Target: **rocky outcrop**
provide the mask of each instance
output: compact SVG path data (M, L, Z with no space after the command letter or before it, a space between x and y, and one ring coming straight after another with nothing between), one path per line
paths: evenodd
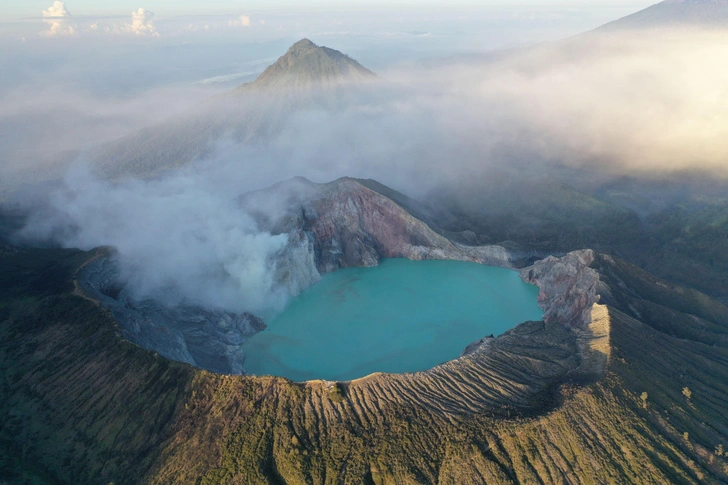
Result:
M302 178L296 178L275 185L271 188L246 194L240 197L241 208L253 215L261 229L275 234L288 233L292 245L305 233L312 239L315 267L321 273L328 273L341 268L377 266L382 258L406 258L414 260L439 259L470 261L493 266L510 267L511 261L520 257L499 246L467 246L455 243L434 231L425 223L417 219L389 198L366 187L354 179L345 178L326 184L316 184Z
M390 199L365 187L353 179L342 179L322 188L322 196L314 204L318 213L325 216L306 221L306 227L314 234L317 244L318 266L325 273L342 267L375 265L382 258L406 258L414 260L439 259L470 261L497 266L509 266L509 255L505 249L498 246L468 247L454 243L430 229L425 223L415 218Z
M610 353L609 339L610 327L607 307L599 304L601 292L609 292L609 288L601 281L599 273L589 266L595 262L595 253L591 250L583 250L570 253L561 258L548 257L521 271L521 277L527 282L538 285L540 289L538 300L544 312L543 322L562 325L570 328L576 337L580 366L571 373L571 377L588 378L597 378L604 375Z
M276 256L276 279L278 284L286 288L289 294L296 295L320 280L321 276L317 268L315 257L314 241L312 235L300 229L290 231L288 235L288 244Z
M583 327L590 319L590 315L593 304L599 301L598 289L600 281L598 273L589 267L594 261L595 257L593 250L584 250L570 253L561 258L548 257L521 271L521 276L525 281L538 286L541 290L538 297L539 304L544 310L544 322L557 322L573 328Z

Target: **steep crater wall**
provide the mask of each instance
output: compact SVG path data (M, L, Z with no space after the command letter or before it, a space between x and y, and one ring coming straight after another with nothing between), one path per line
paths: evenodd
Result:
M192 305L168 306L162 302L150 299L139 301L133 298L119 280L120 271L119 262L115 259L113 250L106 248L98 248L96 257L87 263L79 272L77 283L83 294L111 310L122 332L124 338L148 350L152 350L172 360L189 363L194 366L222 374L243 374L244 355L240 347L246 338L264 329L265 325L262 319L249 313L237 314L216 310L211 310Z
M485 338L468 346L460 358L424 372L400 375L375 375L350 383L352 389L362 386L379 386L404 380L413 392L408 398L416 401L426 394L443 410L456 411L514 406L520 408L539 407L554 385L566 379L594 378L603 374L608 359L609 343L608 315L605 308L598 305L601 284L597 272L589 267L594 260L594 253L588 250L571 253L561 258L549 257L521 270L521 278L540 287L539 303L545 312L543 322L526 322L497 338ZM469 247L454 243L438 234L389 199L351 179L321 185L298 179L240 197L241 208L255 217L261 229L276 234L288 234L288 245L276 256L277 280L295 294L316 282L321 274L346 267L377 265L382 258L403 257L415 260L430 259L460 260L511 268L512 261L524 258L499 246ZM118 283L119 268L112 251L106 250L83 268L79 279L83 292L112 309L125 338L145 348L154 350L167 357L220 373L243 373L244 357L239 344L266 326L260 319L250 314L239 315L189 306L169 308L155 301L134 302ZM465 396L479 396L469 403ZM451 382L453 387L433 383ZM403 400L408 393L395 393Z

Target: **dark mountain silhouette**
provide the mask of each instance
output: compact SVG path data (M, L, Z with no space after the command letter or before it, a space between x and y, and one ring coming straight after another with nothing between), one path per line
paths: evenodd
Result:
M601 31L611 31L627 29L655 28L685 26L718 27L728 27L728 0L666 0L630 15L609 23L596 30Z
M235 92L242 92L250 88L265 89L289 89L299 90L331 85L336 85L347 82L359 82L374 79L376 75L348 56L336 50L316 45L308 39L302 39L291 46L288 51L269 67L253 82L238 87Z

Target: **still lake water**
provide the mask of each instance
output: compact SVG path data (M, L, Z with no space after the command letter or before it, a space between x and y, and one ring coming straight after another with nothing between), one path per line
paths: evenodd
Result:
M412 261L405 259L386 259L378 267L344 269L323 276L322 280L291 300L282 312L266 319L267 329L249 339L243 346L246 356L244 365L249 374L282 376L297 381L317 379L350 380L376 372L402 373L425 370L458 357L467 345L490 334L498 335L524 321L542 319L543 313L537 304L538 287L523 282L515 271L459 261Z

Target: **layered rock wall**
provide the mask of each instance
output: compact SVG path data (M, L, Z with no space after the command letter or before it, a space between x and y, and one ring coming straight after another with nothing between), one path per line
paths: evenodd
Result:
M164 357L222 374L243 374L244 355L241 345L250 336L264 329L265 325L261 319L249 313L237 314L217 310L211 310L192 305L166 306L161 302L151 299L140 301L133 300L128 292L119 282L120 269L111 249L97 249L98 255L81 269L76 280L82 293L87 297L110 309L119 325L124 338L146 349L155 351Z
M558 324L570 328L576 337L578 352L581 362L578 368L572 373L574 377L587 378L597 378L604 375L610 354L610 322L608 308L597 303L601 300L600 291L610 291L601 280L598 272L589 266L595 262L595 253L591 250L583 250L570 253L561 258L549 257L521 270L520 275L525 281L539 286L540 290L538 298L539 304L544 311L544 322Z
M241 209L254 217L262 231L288 235L288 243L275 257L276 281L293 296L320 280L321 274L342 268L376 266L382 258L437 259L468 261L495 266L511 267L511 261L522 258L499 246L467 246L451 242L414 217L390 199L352 179L343 179L327 184L315 184L303 179L294 179L240 198ZM414 374L416 379L443 378L463 366L475 366L478 370L470 370L472 392L487 394L488 383L510 379L509 375L519 368L529 376L516 394L498 391L499 395L527 407L530 397L543 392L566 375L601 375L606 367L609 343L609 316L597 304L601 285L598 273L590 267L596 257L591 250L573 252L561 258L549 257L521 271L524 281L540 286L539 303L544 311L543 322L519 327L496 339L484 339L469 346L461 359L424 373ZM263 321L249 314L238 315L188 306L167 307L155 301L134 302L126 290L118 285L119 268L108 252L87 265L82 272L82 290L113 310L126 339L171 358L221 373L243 373L244 356L241 345L247 337L264 328ZM513 359L513 353L538 354L539 358L528 364L492 365L493 359Z

